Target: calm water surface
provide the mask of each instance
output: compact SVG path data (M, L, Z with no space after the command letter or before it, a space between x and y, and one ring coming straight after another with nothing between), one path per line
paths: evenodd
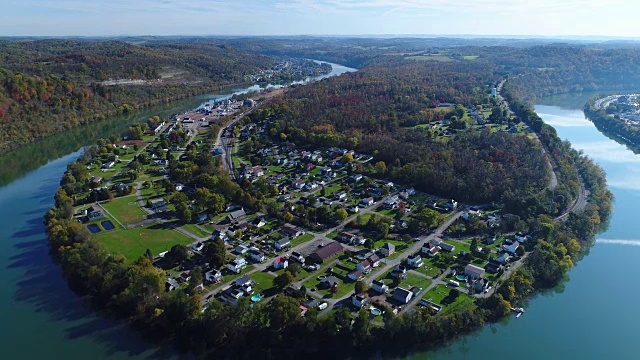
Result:
M43 222L43 214L53 206L53 197L66 166L78 157L82 146L94 143L96 139L123 132L130 124L143 121L154 115L164 116L193 109L204 102L223 99L258 88L252 87L218 95L207 95L147 110L130 115L112 118L106 121L71 130L65 133L25 147L0 159L0 268L0 359L93 359L176 358L169 349L153 349L124 325L113 322L87 309L79 298L67 288L60 271L49 259ZM319 78L324 78L356 70L332 63L333 67L332 73Z
M638 305L640 265L640 223L637 210L640 203L640 157L628 149L603 135L585 118L581 108L590 95L563 96L539 100L536 111L545 121L556 129L560 138L569 140L575 148L582 150L606 170L609 186L615 197L613 214L607 231L597 236L597 242L588 255L569 273L569 280L556 290L532 299L526 308L526 314L518 319L512 319L506 323L489 326L476 334L464 338L437 352L414 355L409 359L495 359L515 357L520 360L533 359L640 359L640 309Z

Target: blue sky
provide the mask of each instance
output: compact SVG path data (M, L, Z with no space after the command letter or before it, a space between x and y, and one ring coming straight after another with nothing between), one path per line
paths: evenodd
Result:
M240 0L233 1L210 0L3 0L0 6L0 36L39 35L59 36L72 35L100 36L129 35L290 35L307 34L330 35L405 34L441 35L445 34L577 36L601 35L623 37L640 37L640 23L634 18L640 11L640 1L634 0L372 0Z

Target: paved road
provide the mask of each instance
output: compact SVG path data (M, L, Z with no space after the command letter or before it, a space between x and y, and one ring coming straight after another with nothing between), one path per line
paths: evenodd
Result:
M460 211L456 213L449 219L435 230L434 232L427 236L418 237L418 239L414 244L404 251L393 260L383 259L382 261L384 265L371 272L365 279L365 284L370 285L374 279L375 280L394 267L400 264L403 259L417 252L429 241L440 237L448 227L456 221L464 212ZM349 294L341 298L335 299L327 299L326 301L330 306L321 312L321 314L326 313L336 304L349 298L352 294Z

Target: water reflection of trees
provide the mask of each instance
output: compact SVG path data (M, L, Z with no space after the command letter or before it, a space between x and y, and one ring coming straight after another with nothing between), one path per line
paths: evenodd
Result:
M185 111L197 107L202 101L197 99L189 99L147 109L130 114L111 117L105 120L70 129L62 133L51 136L37 142L26 145L21 148L0 157L0 188L10 183L49 162L76 151L86 145L94 143L98 138L107 138L111 135L124 132L131 124L144 121L150 117L156 115L165 118L175 113Z

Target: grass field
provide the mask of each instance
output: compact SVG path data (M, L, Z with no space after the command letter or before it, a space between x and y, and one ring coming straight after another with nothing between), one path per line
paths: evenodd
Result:
M157 225L126 230L117 230L98 233L96 237L105 247L110 253L122 254L129 262L133 262L139 257L143 255L146 249L150 249L155 257L162 252L170 250L173 245L180 244L187 245L195 241L192 239L174 230L168 229L158 229L152 228Z
M102 205L111 215L124 224L131 224L146 220L146 214L139 207L136 202L136 196L124 196L126 197L117 198L109 202L102 204Z
M404 58L408 60L425 61L436 61L445 62L454 61L450 57L442 55L419 55L415 56L409 56Z
M475 60L480 56L474 55L469 55L467 56L463 56L463 59L466 60Z
M436 266L427 258L423 258L424 265L420 268L415 270L430 277L435 278L441 274L441 269Z
M426 289L430 284L431 286L431 280L429 280L418 275L407 273L407 277L401 282L401 286L407 289L409 289L413 287L417 287L422 289Z

